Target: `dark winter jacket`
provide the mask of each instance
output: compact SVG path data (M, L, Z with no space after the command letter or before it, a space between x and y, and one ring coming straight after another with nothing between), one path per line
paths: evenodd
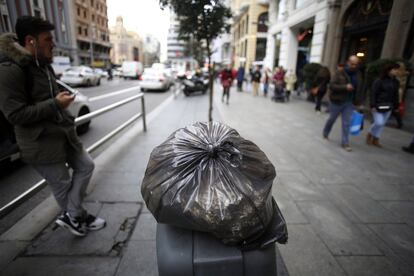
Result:
M37 65L32 55L16 43L15 34L9 34L0 35L0 110L14 127L17 141L24 161L33 164L45 164L66 161L66 154L69 147L75 150L82 150L82 145L75 131L74 118L65 110L59 107L55 99L58 89L52 67L48 65Z
M386 111L397 108L399 103L398 96L399 83L397 79L388 77L382 79L376 79L373 84L370 95L370 107L379 109L379 106L389 106L389 109L386 108L382 111Z
M252 74L252 82L260 82L261 78L261 72L259 70L255 70Z
M346 102L351 102L357 105L361 104L363 91L362 78L359 70L356 74L356 79L357 87L352 91L347 90L346 86L351 83L351 80L345 71L346 70L338 70L331 79L329 87L330 91L329 97L331 102L335 104L342 104Z

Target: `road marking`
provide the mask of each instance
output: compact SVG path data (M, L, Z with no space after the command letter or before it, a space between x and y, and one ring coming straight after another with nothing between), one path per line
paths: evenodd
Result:
M140 86L138 85L133 87L132 87L125 89L124 89L107 94L101 96L97 96L95 97L89 98L89 101L92 102L104 99L118 95L122 94L135 90L139 89Z

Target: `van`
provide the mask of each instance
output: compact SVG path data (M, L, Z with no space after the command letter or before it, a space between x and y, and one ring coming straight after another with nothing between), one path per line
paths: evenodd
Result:
M138 79L142 74L143 70L143 66L141 62L133 61L124 61L122 64L122 75L124 79L130 78L134 79Z

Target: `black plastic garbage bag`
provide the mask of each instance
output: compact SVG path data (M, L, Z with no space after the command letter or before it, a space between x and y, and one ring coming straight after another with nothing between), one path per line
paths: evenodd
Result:
M262 247L276 241L284 244L287 240L287 232L285 220L271 195L272 184L276 174L274 167L263 152L252 142L244 139L233 129L221 123L199 123L177 130L163 143L154 149L151 154L141 188L141 192L148 208L159 223L164 223L199 231L210 232L227 244L240 245L246 248L255 247Z

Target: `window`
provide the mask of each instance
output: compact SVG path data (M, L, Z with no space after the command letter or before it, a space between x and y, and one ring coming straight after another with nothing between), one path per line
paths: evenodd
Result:
M91 0L91 5L93 9L94 4L94 0Z
M92 21L95 21L95 15L93 14L90 16L92 17Z
M246 19L246 29L245 33L248 34L248 30L249 20L249 16L247 16Z
M266 52L266 45L267 39L265 38L258 38L256 44L256 61L261 61L265 58Z
M81 35L82 33L82 27L78 27L78 34Z
M77 9L77 15L80 16L81 14L79 6Z
M84 14L84 18L87 18L87 14L85 9L83 13Z
M257 32L265 32L265 34L268 30L268 14L269 13L265 12L261 14L260 14L258 18L257 28Z
M87 36L88 36L88 29L86 27L84 30L84 35Z
M4 24L4 29L2 30L7 31L11 31L10 29L8 16L6 15L1 16L3 17L3 19L2 23Z

